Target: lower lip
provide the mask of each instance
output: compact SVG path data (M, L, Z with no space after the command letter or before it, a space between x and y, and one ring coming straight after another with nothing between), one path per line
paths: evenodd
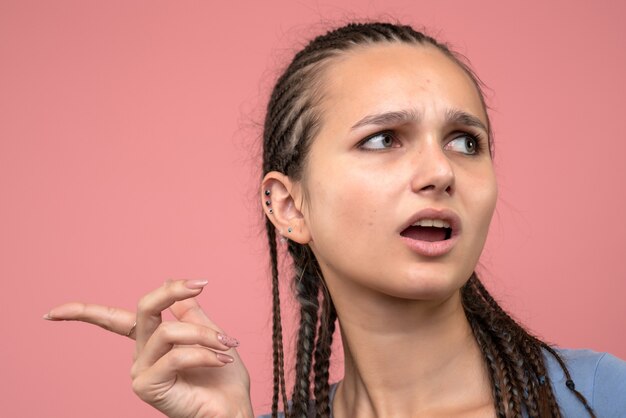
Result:
M431 242L412 239L407 237L401 236L402 240L408 245L410 249L419 254L428 257L435 257L444 255L451 251L458 239L458 235L455 235L446 240L440 241L435 241Z

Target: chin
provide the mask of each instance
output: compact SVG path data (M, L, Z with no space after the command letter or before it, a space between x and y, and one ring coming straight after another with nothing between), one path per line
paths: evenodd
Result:
M443 300L447 299L460 289L467 281L471 275L471 270L468 274L456 272L444 271L427 271L415 272L407 276L403 283L399 284L393 292L392 296L415 300Z

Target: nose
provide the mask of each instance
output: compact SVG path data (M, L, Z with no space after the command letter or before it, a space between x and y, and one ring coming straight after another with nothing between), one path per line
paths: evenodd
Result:
M455 189L455 176L454 169L448 157L445 153L439 140L440 139L430 138L423 142L413 150L413 157L411 160L411 168L412 172L411 181L411 188L413 192L424 195L429 195L434 198L442 195L452 196Z

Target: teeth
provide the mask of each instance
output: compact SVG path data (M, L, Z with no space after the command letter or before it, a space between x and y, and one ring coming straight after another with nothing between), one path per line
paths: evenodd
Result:
M411 225L414 226L434 227L445 228L450 228L450 224L446 221L439 219L422 219Z

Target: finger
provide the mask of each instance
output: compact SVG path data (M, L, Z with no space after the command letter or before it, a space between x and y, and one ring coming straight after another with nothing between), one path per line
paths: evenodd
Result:
M175 347L162 357L150 368L133 378L133 391L142 399L149 401L151 393L156 388L162 387L165 382L173 382L177 377L178 372L188 369L203 367L221 367L234 361L232 357L222 353L217 353L205 348L184 346L182 347Z
M136 331L136 352L140 353L147 341L162 321L161 312L174 304L175 302L196 296L201 292L203 287L208 283L206 280L179 280L175 281L167 281L164 285L142 297L138 304Z
M213 322L205 313L195 298L190 298L175 303L170 309L173 314L179 321L199 324L215 330L224 335L226 335L223 329ZM229 353L236 359L238 358L238 353L234 350Z
M223 331L220 327L211 320L205 313L195 298L191 298L176 302L172 307L171 305L170 310L175 317L180 321L203 325L218 331Z
M168 321L162 323L152 335L147 342L133 366L132 376L135 376L151 366L170 351L176 346L200 345L206 348L225 351L238 346L239 344L237 340L205 326L189 323L174 321Z
M94 304L87 304L79 302L73 302L60 305L51 309L43 318L56 321L65 320L79 321L93 324L112 332L132 338L135 336L129 334L135 322L135 313L124 309Z

